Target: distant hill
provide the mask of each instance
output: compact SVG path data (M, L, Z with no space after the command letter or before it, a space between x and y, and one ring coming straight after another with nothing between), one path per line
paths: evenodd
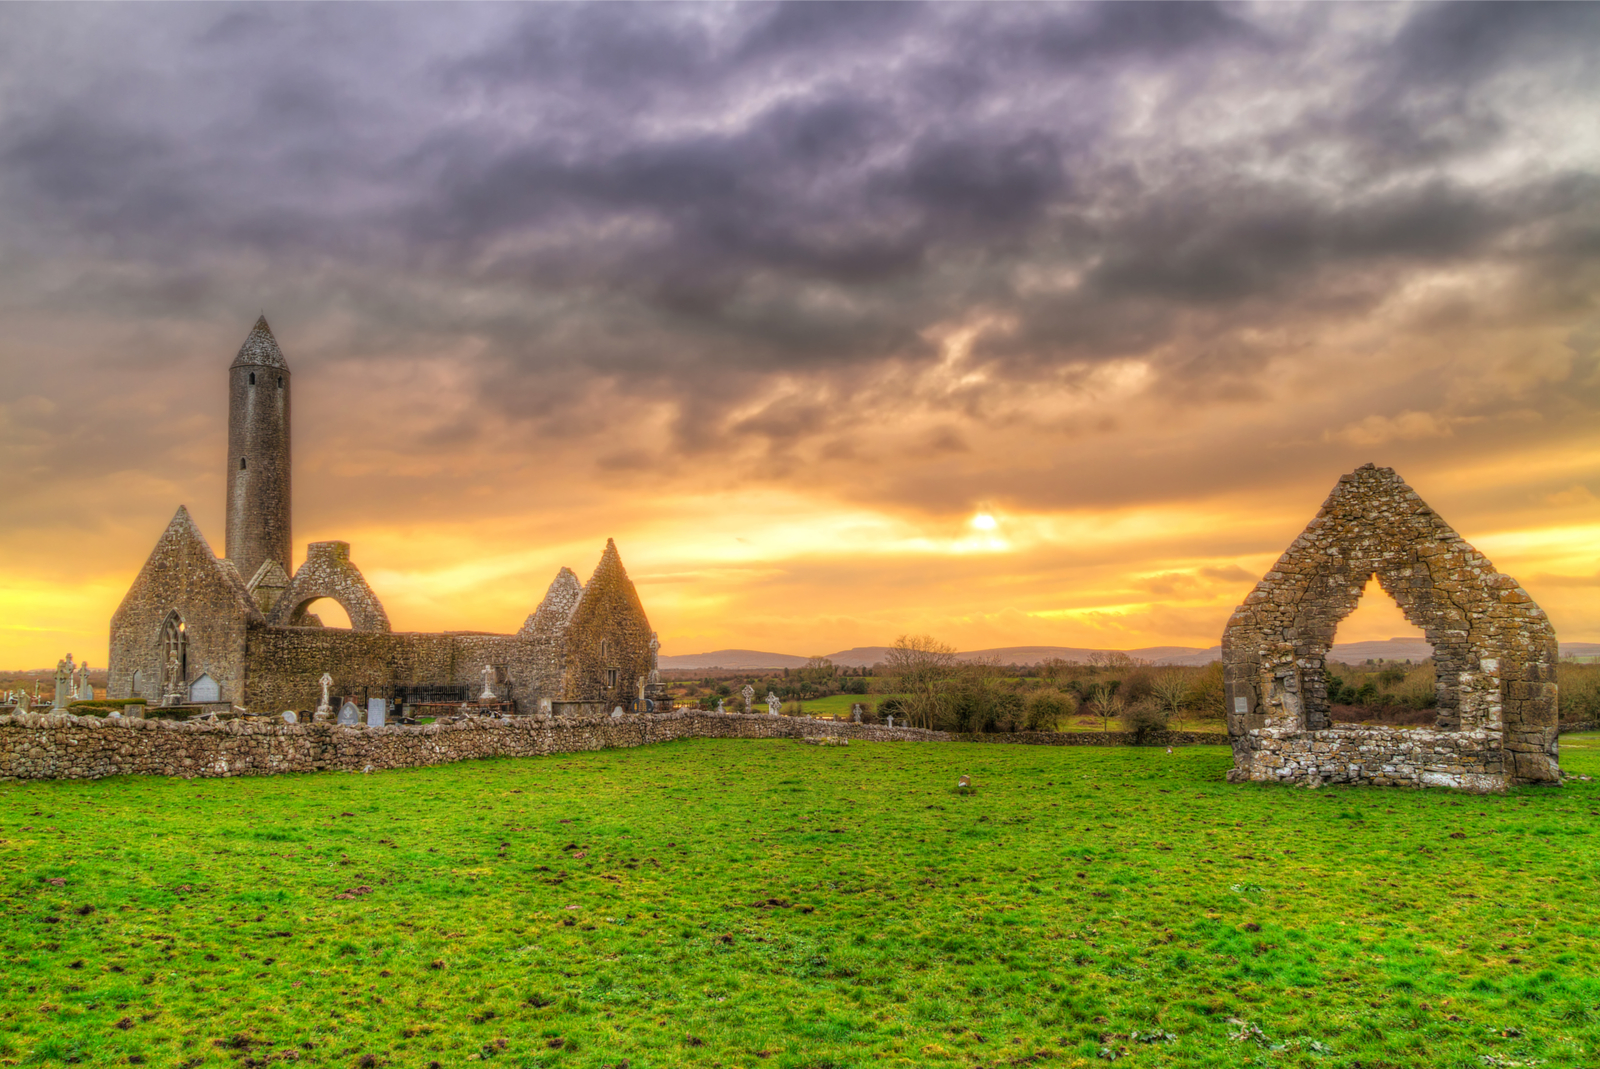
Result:
M1158 646L1115 651L1089 648L1046 646L1017 646L958 652L957 657L963 661L994 660L1002 664L1030 665L1054 658L1085 663L1096 653L1123 652L1134 659L1160 665L1202 666L1220 658L1220 647ZM699 654L660 657L660 667L672 669L700 669L756 670L804 667L808 658L794 655L741 649L728 649ZM1328 659L1357 665L1368 660L1421 660L1433 655L1430 646L1421 638L1397 637L1389 639L1335 644ZM828 654L830 661L842 667L870 667L885 660L890 647L869 645ZM1583 657L1600 656L1600 643L1562 643L1561 655Z

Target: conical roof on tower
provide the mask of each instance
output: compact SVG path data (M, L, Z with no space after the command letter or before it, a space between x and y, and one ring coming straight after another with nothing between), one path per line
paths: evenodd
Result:
M262 366L287 369L287 363L263 313L258 319L242 345L231 367L250 366Z

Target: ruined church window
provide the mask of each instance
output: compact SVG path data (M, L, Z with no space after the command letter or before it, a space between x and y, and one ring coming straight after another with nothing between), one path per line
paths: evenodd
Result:
M168 615L163 627L160 641L161 651L161 674L164 692L170 692L188 678L187 659L187 642L186 625L175 610Z
M612 668L607 670L607 684L609 688L614 689L617 687L618 669Z
M142 674L141 670L135 670L132 677L131 686L131 692L134 697L142 696Z
M610 644L608 639L602 639L600 643L600 656L602 660L608 659L610 655Z

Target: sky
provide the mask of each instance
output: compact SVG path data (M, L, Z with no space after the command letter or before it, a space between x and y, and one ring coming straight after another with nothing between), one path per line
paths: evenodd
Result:
M1369 461L1391 467L1545 608L1565 642L1600 639L1600 4L1215 6L1187 5L0 5L0 666L48 666L69 650L103 666L109 617L180 503L222 551L228 363L264 311L294 372L294 541L344 539L400 630L515 630L564 564L586 577L613 536L668 655L735 647L812 655L926 632L963 649L1052 644L1104 648L1216 644L1229 613L1311 517L1340 474ZM1340 641L1404 633L1398 613L1348 621Z

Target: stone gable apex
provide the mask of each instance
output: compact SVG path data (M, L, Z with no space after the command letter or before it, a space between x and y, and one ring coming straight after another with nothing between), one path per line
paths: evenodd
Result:
M1555 633L1544 613L1511 577L1500 573L1391 469L1368 464L1342 477L1312 520L1230 618L1222 640L1228 721L1236 756L1231 778L1295 782L1370 781L1496 789L1512 783L1559 781L1556 753ZM1353 611L1372 577L1435 648L1437 715L1432 731L1333 723L1329 716L1325 662L1339 623Z
M528 616L520 632L526 634L545 634L552 633L564 627L581 600L583 587L576 575L570 568L563 566L551 583L544 598L534 612Z
M217 577L221 581L238 611L256 624L264 621L243 581L231 561L217 557L185 506L180 505L173 517L158 539L135 581L119 606L118 614L156 581L156 575L178 557L199 562L201 566L213 568Z

